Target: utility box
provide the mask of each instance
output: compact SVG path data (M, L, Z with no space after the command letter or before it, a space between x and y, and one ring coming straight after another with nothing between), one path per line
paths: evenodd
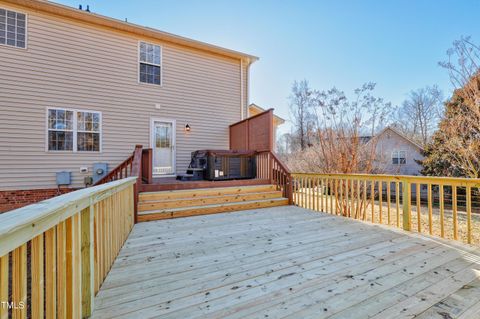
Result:
M99 180L108 174L108 164L106 163L94 163L93 166L92 179L93 177L93 184L94 184Z
M58 186L66 185L70 185L71 183L71 172L66 171L56 172L56 181Z

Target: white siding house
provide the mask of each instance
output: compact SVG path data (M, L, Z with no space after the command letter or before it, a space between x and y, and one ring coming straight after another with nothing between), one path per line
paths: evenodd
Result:
M371 141L375 143L376 151L378 159L376 163L379 172L386 174L401 175L420 175L422 167L417 161L423 160L422 147L417 143L407 137L396 129L389 126L376 135Z
M156 155L157 174L172 175L185 170L189 163L191 152L198 149L229 149L229 125L247 117L249 67L257 58L253 56L189 39L45 1L0 0L0 190L36 189L56 187L56 172L65 171L72 172L72 187L82 187L85 176L91 175L94 163L107 163L110 170L128 157L136 144L158 149ZM81 172L81 168L87 168L88 172ZM187 123L191 130L184 130Z

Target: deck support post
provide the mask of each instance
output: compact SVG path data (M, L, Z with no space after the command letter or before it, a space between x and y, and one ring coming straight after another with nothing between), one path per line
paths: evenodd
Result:
M411 230L411 183L405 180L402 180L402 196L403 216L403 229L407 231Z
M81 211L81 254L82 262L81 269L82 277L81 275L82 285L82 318L88 318L92 315L94 299L94 271L95 273L94 264L94 209L93 205L91 205Z

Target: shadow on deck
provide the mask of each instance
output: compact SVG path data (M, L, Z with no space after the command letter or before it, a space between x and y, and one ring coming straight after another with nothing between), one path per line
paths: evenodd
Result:
M279 207L136 224L95 299L94 318L292 318L478 318L480 314L480 254L478 249L457 243L329 215L291 206Z

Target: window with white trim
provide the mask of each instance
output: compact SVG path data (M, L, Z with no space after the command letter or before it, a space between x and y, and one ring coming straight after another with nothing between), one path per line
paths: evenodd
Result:
M26 16L25 14L0 8L0 45L6 45L21 48L26 48Z
M47 125L48 151L68 151L91 152L99 152L101 144L101 116L100 112L88 111L81 111L53 108L49 108L47 118Z
M100 151L100 114L96 112L87 112L81 111L77 113L77 151L92 151L96 152Z
M407 164L406 163L406 152L404 151L393 151L392 154L392 164L397 165Z
M144 42L140 42L139 49L139 81L143 83L147 83L152 84L161 85L161 50L160 46L146 43Z

